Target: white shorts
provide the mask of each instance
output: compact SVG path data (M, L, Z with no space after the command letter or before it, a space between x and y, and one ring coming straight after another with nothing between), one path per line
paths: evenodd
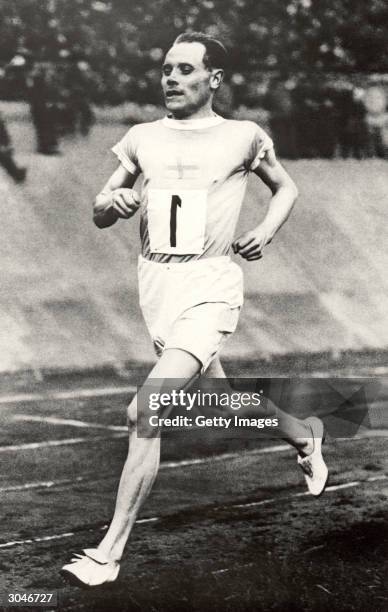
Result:
M168 348L179 348L192 354L202 363L202 372L206 369L225 341L236 328L239 314L243 301L243 280L241 268L228 257L217 257L181 263L158 263L147 260L140 255L138 266L140 304L144 318L158 355Z

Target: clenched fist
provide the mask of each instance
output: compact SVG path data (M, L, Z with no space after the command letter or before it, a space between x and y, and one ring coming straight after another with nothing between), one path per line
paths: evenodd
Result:
M131 189L127 188L119 188L112 191L111 198L111 206L119 218L128 219L134 215L138 209L140 205L140 199L139 194L135 191Z
M254 261L262 258L262 252L264 247L271 242L272 238L264 224L260 224L255 230L248 231L234 241L232 247L235 254L237 253L248 261Z

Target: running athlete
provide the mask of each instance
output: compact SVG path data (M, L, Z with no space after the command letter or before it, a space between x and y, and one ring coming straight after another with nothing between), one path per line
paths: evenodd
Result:
M221 84L227 61L226 50L220 42L201 33L186 33L179 36L165 57L162 74L162 87L168 114L164 119L134 126L113 149L120 163L97 198L94 207L94 221L99 228L109 227L120 219L128 220L140 209L141 255L139 259L139 284L140 304L159 359L149 375L153 392L171 392L177 389L177 378L181 388L186 388L203 372L218 377L225 375L217 355L224 341L235 329L243 299L241 269L229 257L230 249L248 261L260 260L264 248L288 218L297 196L296 186L276 158L272 141L254 122L227 120L215 114L212 107L214 95ZM63 574L76 584L92 586L114 581L118 575L125 546L137 515L151 488L159 467L160 437L137 437L137 430L145 418L134 397L128 409L129 449L121 477L113 519L107 532L97 548L87 549L62 568ZM315 417L302 421L281 412L280 424L285 439L296 448L309 490L314 496L323 493L327 478L327 469L321 454L323 423ZM272 196L264 222L234 240L234 234L250 171L254 173L271 189ZM134 192L133 187L139 174L144 175L141 193Z

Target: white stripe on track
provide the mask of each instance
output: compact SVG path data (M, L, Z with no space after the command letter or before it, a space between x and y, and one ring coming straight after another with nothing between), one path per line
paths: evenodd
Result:
M0 493L15 492L38 489L53 488L51 487L70 485L77 484L83 482L89 483L96 481L92 477L91 479L87 476L80 476L73 479L62 479L55 481L39 481L27 483L19 485L15 485L7 487L0 487ZM103 475L97 478L97 480L103 479L118 478L118 475L112 473Z
M40 489L51 488L57 486L72 484L76 484L85 481L85 477L80 476L73 479L63 479L55 481L39 481L5 487L0 488L0 493L13 492L24 491L36 489Z
M287 444L283 444L281 445L265 447L261 449L254 449L243 451L239 451L228 453L223 453L216 455L196 459L192 459L176 461L164 462L160 465L160 469L167 469L171 468L198 465L205 463L210 463L216 461L220 461L232 459L241 458L245 455L253 456L255 455L268 454L278 452L290 451L293 449Z
M0 549L5 548L10 548L15 546L22 545L38 543L51 541L53 540L64 539L75 536L77 532L65 532L65 533L39 537L23 540L17 540L8 542L0 545ZM142 524L154 522L161 520L157 517L149 517L151 518L138 519L135 524ZM104 531L108 529L108 523L99 528L99 531Z
M137 387L133 385L128 385L121 387L108 387L93 389L78 389L67 391L36 393L12 394L13 395L0 396L0 404L29 403L29 402L62 400L73 399L84 399L98 397L121 395L129 393L136 393Z
M0 446L0 453L5 452L16 452L20 450L37 450L42 448L72 445L86 443L103 440L108 440L114 438L121 438L126 437L128 431L126 426L109 426L119 428L118 433L107 436L94 436L64 439L52 440L14 445ZM276 447L268 447L264 449L249 451L245 451L253 454L258 453L258 454L269 453L286 450L292 448L287 445L280 445ZM337 438L337 441L358 440L374 436L373 430L369 430L361 435L351 438ZM207 458L203 459L189 460L187 465L207 461ZM384 436L388 436L388 430L380 430L379 435ZM179 461L177 465L183 465Z
M0 446L0 453L7 452L16 452L22 450L35 450L43 448L54 447L87 443L118 438L128 437L126 433L113 433L109 436L96 436L84 437L65 439L51 440L39 442L27 443L16 445Z
M287 445L279 445L258 449L254 449L240 452L228 453L223 453L218 455L210 456L198 459L192 459L177 461L167 461L160 464L160 470L171 469L182 467L212 463L216 461L221 461L241 458L245 455L251 456L278 452L291 451L292 449ZM116 473L100 475L100 477L80 476L74 479L65 479L54 481L39 481L5 487L0 487L0 493L23 491L43 488L51 488L57 486L69 485L76 484L80 482L94 482L97 480L108 478L118 478Z
M106 430L111 431L123 431L128 432L127 426L104 425L104 424L88 422L72 419L67 419L49 416L25 415L21 414L17 414L12 417L12 420L16 421L33 422L44 423L56 425L65 425L74 427L85 428L93 428Z
M295 452L287 443L283 445L277 445L266 447L259 449L253 449L228 453L223 453L201 458L176 461L165 461L160 464L160 470L172 469L205 464L228 460L240 459L246 456L251 456L281 452ZM118 478L116 473L107 473L97 477L92 475L80 476L73 479L62 479L55 481L38 481L5 487L0 487L0 493L24 491L42 488L49 488L66 485L72 485L81 482L93 482L102 479ZM381 480L386 480L385 474L369 478L369 482ZM335 490L332 486L325 490ZM114 437L122 437L120 436L111 436ZM340 441L347 441L345 439Z
M213 512L224 511L228 509L243 509L261 506L293 499L310 496L309 492L298 492L287 496L283 496L276 498L271 498L254 502L239 504L223 505L217 508L207 507L202 508L202 510L208 510ZM29 539L12 541L0 544L0 549L10 548L21 545L25 545L55 540L63 539L75 536L76 532L66 532L59 534L55 534L48 536L38 537ZM354 488L361 485L379 480L387 480L388 478L386 475L381 475L360 481L353 481L337 485L330 486L326 488L326 493L334 492L340 490ZM164 517L160 516L151 517L137 520L135 524L142 524L158 522L165 518L169 518L168 515ZM108 525L104 525L98 530L106 530ZM78 529L77 533L81 533Z
M259 506L281 501L290 500L288 499L303 497L309 497L312 495L307 491L299 492L289 496L278 498L272 498L256 502L252 502L244 504L234 504L228 507L239 508L246 508ZM330 492L334 492L340 490L357 487L367 482L371 482L372 483L378 481L387 480L388 476L384 474L375 477L371 477L366 479L362 481L351 481L347 483L343 483L338 485L334 485L326 487L325 493Z
M292 499L292 498L307 497L311 495L307 490L303 492L292 494L294 495L278 498L272 498L244 504L233 504L232 507L235 508L246 508L260 506L270 504L282 500L282 501ZM339 485L335 485L326 487L325 492L333 492L339 490L350 488L353 488L360 485L364 482L371 482L375 481L371 479L367 479L364 481L352 481L348 483L344 483ZM388 478L384 476L384 479Z
M0 446L0 453L7 452L16 452L20 450L37 450L43 448L71 445L86 443L103 440L108 440L114 438L121 438L126 437L128 431L126 426L109 426L79 421L73 421L79 427L95 427L107 430L117 431L117 433L109 436L95 436L64 439L52 440L14 445L10 445ZM376 436L388 436L388 429L375 431L373 430L368 430L352 438L337 438L337 441L358 440ZM264 449L249 451L245 451L253 454L257 453L260 454L269 453L286 450L292 448L287 445L281 445L274 447L268 447ZM207 461L207 458L203 459L189 460L186 462L178 462L178 465L190 465ZM72 420L62 419L57 419L54 417L47 417L47 419L54 419L64 425L68 424L72 424ZM25 419L41 421L41 417L26 416ZM216 460L222 455L217 455L212 459ZM24 418L24 414L19 416ZM18 415L15 415L16 420Z
M39 537L23 540L17 540L8 542L4 544L0 544L0 548L10 548L15 546L29 544L38 543L61 539L66 539L66 538L75 536L77 532L65 532L65 533ZM160 520L158 517L149 517L151 518L138 519L135 524L144 524L154 522ZM99 528L99 531L104 531L108 529L108 523Z

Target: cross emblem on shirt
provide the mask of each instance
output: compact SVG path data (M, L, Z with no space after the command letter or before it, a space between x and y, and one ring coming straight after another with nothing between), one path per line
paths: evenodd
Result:
M177 171L178 175L178 179L183 179L185 170L198 170L198 166L194 165L189 165L182 164L182 162L180 158L179 158L176 165L168 165L166 169L171 170Z

